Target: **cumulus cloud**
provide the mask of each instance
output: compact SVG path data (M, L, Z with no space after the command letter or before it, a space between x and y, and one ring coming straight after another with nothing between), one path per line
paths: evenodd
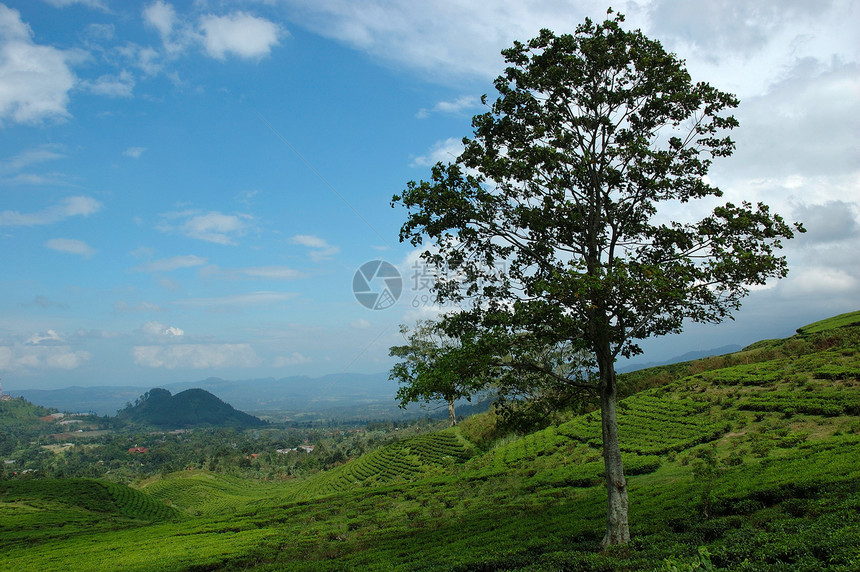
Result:
M82 196L64 198L56 204L34 213L21 213L17 211L6 211L0 212L0 226L34 226L50 224L75 216L88 216L99 211L102 206L100 202L90 197Z
M44 244L49 249L61 252L78 255L85 257L90 257L95 254L96 251L85 242L77 239L59 238L49 240Z
M164 232L175 232L190 238L226 245L237 245L236 239L246 234L249 228L249 222L254 219L251 215L239 213L235 214L226 214L215 211L204 213L193 210L187 211L162 213L162 222L158 225L158 229Z
M309 255L312 260L316 262L329 259L340 252L340 247L328 244L326 240L316 236L310 235L295 235L289 240L293 244L300 245L309 248Z
M65 52L52 47L33 43L33 31L21 18L19 12L0 3L0 87L0 125L7 123L38 123L49 118L64 118L68 116L69 91L75 86L76 78L69 65L80 56L72 52Z
M241 344L181 344L165 346L155 345L149 345L133 346L132 351L134 364L152 368L179 369L199 369L231 367L252 367L259 364L260 360L253 348L247 343Z
M282 31L278 25L270 21L242 12L235 12L225 16L205 15L200 18L201 40L207 54L214 58L223 60L229 55L234 55L244 59L259 59L269 55L273 47L278 45Z
M205 265L208 259L193 255L181 255L168 258L155 260L146 263L135 268L137 271L150 273L161 272L168 272L179 269L196 267Z

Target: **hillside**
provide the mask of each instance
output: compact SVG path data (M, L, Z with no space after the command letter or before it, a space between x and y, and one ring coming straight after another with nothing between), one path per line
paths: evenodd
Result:
M151 390L139 398L135 404L128 406L117 414L117 420L127 423L174 429L212 426L217 427L252 428L266 425L264 421L236 409L205 390L199 389L189 389L172 396L168 390L157 388Z
M7 455L17 448L21 442L28 442L43 432L45 423L40 418L57 412L56 410L34 405L21 398L0 401L0 458Z
M146 483L139 494L177 506L186 515L181 523L135 521L116 531L80 526L95 509L83 498L50 505L0 495L0 514L7 525L0 529L0 569L87 570L117 569L138 570L459 570L855 570L860 569L860 346L860 313L803 327L791 339L762 341L733 354L639 372L625 378L629 395L619 406L619 422L631 503L631 546L600 551L606 508L598 420L593 412L527 435L501 434L491 413L473 416L457 427L392 444L315 476L280 483L240 480L200 471L178 473ZM31 534L40 540L30 546L6 540Z

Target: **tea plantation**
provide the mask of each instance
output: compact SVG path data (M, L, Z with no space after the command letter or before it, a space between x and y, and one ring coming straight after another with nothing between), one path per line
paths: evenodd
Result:
M396 442L311 477L275 483L236 479L199 470L173 474L143 484L137 489L88 479L0 481L0 570L454 570L860 570L860 311L802 327L792 338L759 342L738 353L630 375L637 389L619 405L619 426L629 488L632 543L601 552L606 509L599 417L592 412L527 435L503 434L491 413L473 416L455 428Z

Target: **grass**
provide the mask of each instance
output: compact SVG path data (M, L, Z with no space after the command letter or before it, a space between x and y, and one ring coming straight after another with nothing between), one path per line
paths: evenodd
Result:
M148 483L138 491L92 480L0 482L0 570L348 570L689 570L707 560L718 570L860 570L860 389L857 378L858 328L836 318L827 327L782 341L771 340L715 362L687 364L661 386L638 392L619 404L619 425L629 489L632 541L630 546L601 551L599 546L605 524L605 503L598 417L591 413L528 435L498 438L491 415L476 416L459 427L395 443L306 480L276 484L248 481L193 470Z

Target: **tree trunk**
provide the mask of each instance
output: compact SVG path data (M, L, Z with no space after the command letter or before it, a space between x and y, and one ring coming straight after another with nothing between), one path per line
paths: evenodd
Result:
M616 408L617 386L614 364L611 360L604 359L599 363L600 373L600 397L603 451L605 470L605 480L607 491L607 531L602 543L603 548L612 545L625 544L630 541L628 518L628 498L619 443Z
M452 427L456 425L455 404L453 399L449 399L447 403L448 403L448 410L450 425Z

